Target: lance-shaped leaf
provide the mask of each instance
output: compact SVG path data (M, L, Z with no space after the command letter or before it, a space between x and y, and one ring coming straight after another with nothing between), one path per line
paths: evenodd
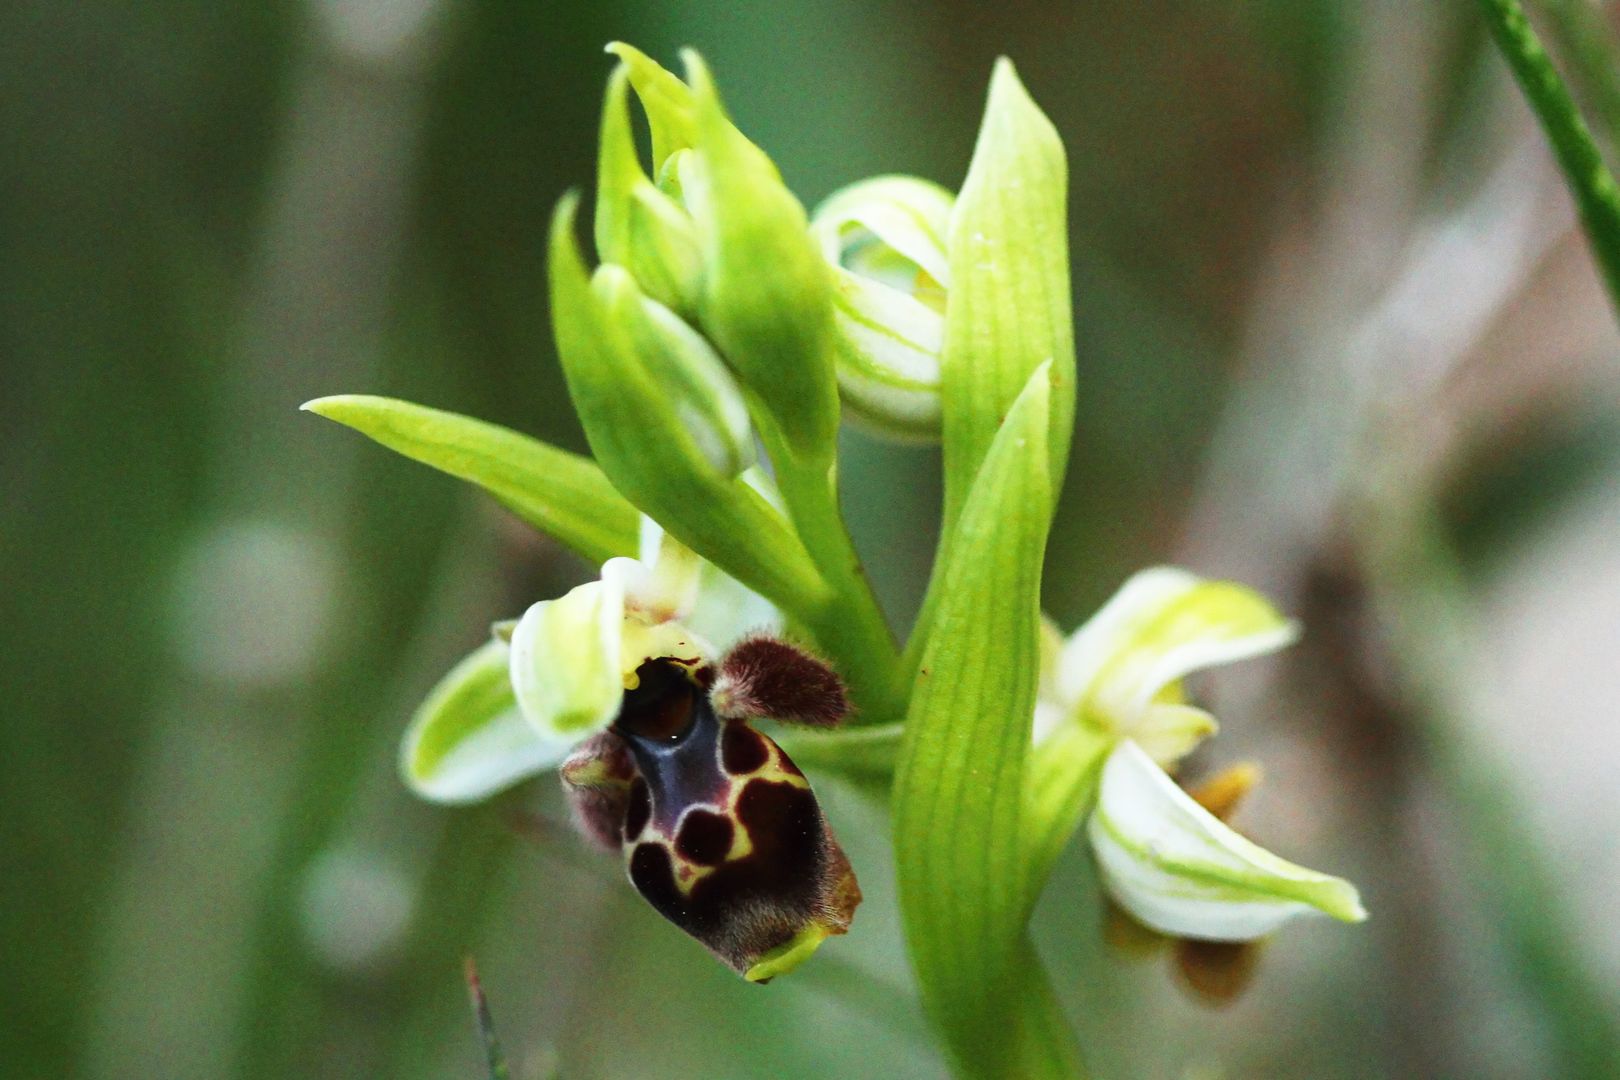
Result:
M682 170L682 190L698 229L704 260L700 308L702 327L761 406L760 426L774 428L794 456L807 461L831 461L839 417L832 345L832 294L829 270L810 235L804 208L783 184L772 161L730 124L708 71L695 53L685 55L694 102L697 135L694 168Z
M590 281L572 229L577 199L569 194L559 205L553 219L550 247L550 275L554 330L570 393L594 453L604 472L628 499L686 545L747 586L788 610L803 610L819 604L824 587L807 554L778 511L743 479L723 475L706 457L665 389L651 378L626 329L610 321Z
M400 768L407 785L421 797L446 804L479 801L539 771L557 765L570 750L571 740L544 740L521 715L509 679L508 645L496 639L475 650L441 679L414 714L401 746Z
M943 424L947 531L955 519L1002 419L1036 367L1051 363L1052 411L1048 458L1054 492L1060 488L1073 424L1074 366L1066 223L1066 160L1058 134L1019 81L1011 63L1003 57L994 68L986 110L969 171L952 212L948 240L950 283L942 361Z
M1087 828L1105 884L1116 901L1141 923L1163 933L1202 940L1245 941L1265 935L1293 916L1318 911L1349 923L1367 918L1356 890L1349 882L1289 863L1237 834L1175 784L1136 743L1125 740L1104 765L1097 805Z
M647 295L685 315L695 312L701 258L695 228L689 215L670 196L660 191L642 169L631 130L627 92L627 68L623 64L613 72L608 85L601 124L597 198L594 227L597 248L602 261L624 265Z
M302 408L347 426L412 459L482 487L514 513L594 563L636 553L639 515L592 461L502 427L455 414L388 398L363 395L337 395L308 401Z
M997 437L961 514L958 539L946 554L935 626L923 655L908 715L894 789L895 840L900 894L908 942L925 1006L950 1044L960 1070L971 1076L1047 1075L1043 1062L1063 1059L1060 1033L1019 1004L1041 998L1039 967L1024 963L1023 929L1029 902L1022 817L1039 663L1039 594L1042 560L1053 505L1047 463L1051 392L1044 366L1032 374Z

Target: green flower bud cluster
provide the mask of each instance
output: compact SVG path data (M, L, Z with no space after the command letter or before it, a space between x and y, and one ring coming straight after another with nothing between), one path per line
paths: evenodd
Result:
M808 233L805 212L767 156L731 124L705 66L695 54L686 53L687 83L626 44L608 47L622 61L609 80L603 111L594 232L601 263L586 291L556 280L581 262L576 249L553 265L559 345L575 396L614 391L633 368L658 390L645 400L648 436L677 434L718 477L733 478L755 462L754 431L800 460L830 462L839 418L832 355L832 290L828 271ZM633 138L629 96L632 89L646 114L652 135L651 169L644 165ZM623 469L659 472L675 458L650 446L641 464L623 462ZM587 344L566 323L591 327L607 336ZM562 230L556 243L572 248L572 231Z

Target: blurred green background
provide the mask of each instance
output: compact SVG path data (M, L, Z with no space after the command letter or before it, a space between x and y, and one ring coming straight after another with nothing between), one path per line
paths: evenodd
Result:
M899 934L881 792L816 777L868 895L854 929L802 972L764 989L744 984L668 927L567 831L555 785L538 781L496 805L454 812L413 802L393 774L396 743L408 711L442 671L501 619L591 572L469 491L296 410L301 400L338 391L385 393L485 417L582 450L549 341L541 238L558 195L591 180L605 41L625 37L668 63L688 43L706 53L739 124L771 153L807 204L859 177L894 170L960 183L993 57L1009 54L1068 145L1080 394L1073 464L1048 566L1048 609L1070 629L1136 568L1168 559L1265 587L1309 629L1294 657L1221 673L1198 686L1227 724L1195 769L1258 757L1269 774L1239 823L1270 847L1361 883L1374 920L1356 929L1303 922L1267 945L1248 991L1218 1009L1187 993L1169 957L1129 958L1108 948L1085 855L1071 850L1037 913L1036 936L1101 1077L1609 1076L1620 954L1611 899L1620 883L1620 726L1620 341L1545 150L1468 5L1388 0L1072 0L1006 4L338 0L285 4L11 2L0 7L0 681L5 691L0 766L0 1076L23 1078L480 1077L482 1065L460 973L475 955L517 1077L937 1077L944 1068L913 999ZM903 627L924 584L939 493L935 455L848 433L843 466L846 510L884 601Z

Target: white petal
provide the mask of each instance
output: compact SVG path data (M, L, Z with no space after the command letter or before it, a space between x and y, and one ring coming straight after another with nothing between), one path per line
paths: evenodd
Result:
M1166 934L1203 940L1242 941L1261 937L1295 915L1319 911L1345 921L1356 922L1367 917L1356 890L1349 882L1288 863L1234 832L1182 791L1134 742L1123 741L1104 765L1098 803L1087 829L1105 884L1116 901L1141 923Z
M1237 583L1206 580L1179 568L1159 567L1138 573L1066 643L1060 661L1059 693L1070 706L1125 734L1134 735L1160 691L1192 671L1273 651L1291 643L1297 635L1296 625L1278 613L1263 596Z
M473 652L442 678L415 713L402 741L400 763L403 778L418 795L437 802L462 803L481 800L535 773L555 765L570 751L571 740L545 740L520 716L510 685L508 647L498 639Z
M620 562L639 567L633 560L609 560L602 580L579 586L558 600L538 602L527 610L512 633L509 677L524 718L544 737L578 740L609 725L617 715L623 696L624 631L626 627L623 578L607 568Z
M642 602L644 611L663 610L682 625L706 659L714 659L732 643L751 632L776 633L783 627L782 613L770 602L668 536L651 518L643 515L641 521L639 569L618 564L633 560L611 560L603 568L604 577L612 573L625 583L628 606L633 608ZM742 478L768 498L779 499L768 477L752 469ZM656 601L662 608L654 608L648 601Z
M827 259L836 266L843 261L848 233L854 226L868 231L877 240L948 288L950 279L948 258L945 251L945 238L955 197L949 191L929 181L906 176L892 175L871 178L851 185L833 194L814 211L812 230L822 242Z
M667 533L647 515L641 515L640 560L610 560L603 568L603 576L619 575L624 585L627 608L639 611L651 622L685 618L697 603L701 578L705 565L701 558Z

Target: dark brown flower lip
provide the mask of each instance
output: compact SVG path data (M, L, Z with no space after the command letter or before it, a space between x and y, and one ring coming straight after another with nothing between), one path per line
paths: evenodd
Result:
M632 884L652 906L738 972L747 975L763 957L847 930L860 899L860 888L806 778L781 748L741 717L722 717L714 708L705 679L673 657L644 663L613 727L562 772L583 831L599 841L610 837L619 843ZM579 780L628 777L615 784L581 787Z

